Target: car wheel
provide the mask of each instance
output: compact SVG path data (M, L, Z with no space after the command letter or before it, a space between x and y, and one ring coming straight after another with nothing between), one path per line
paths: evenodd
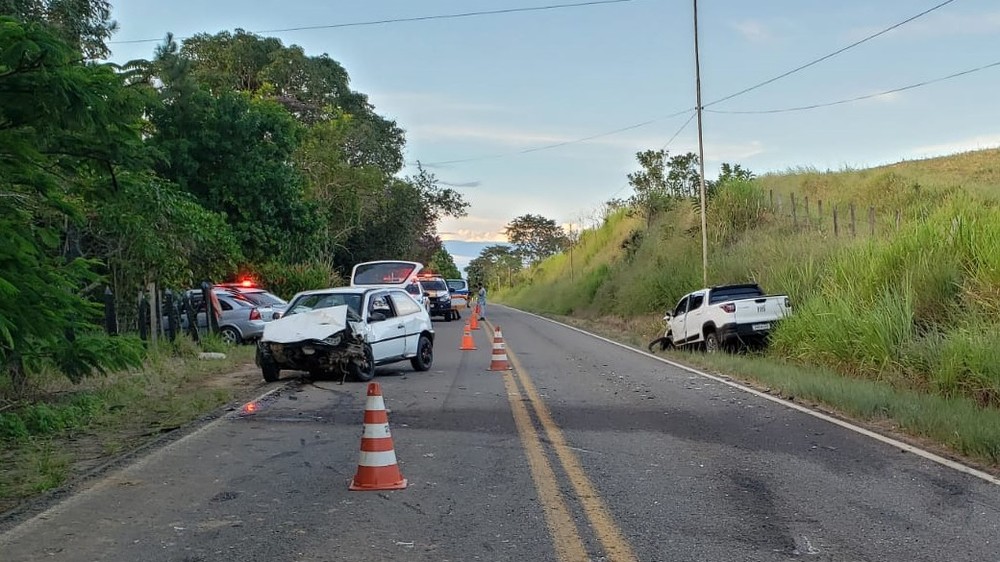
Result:
M350 363L348 368L351 375L355 380L363 382L371 380L375 374L375 362L373 353L370 345L366 344L364 348L363 364L359 364L356 360Z
M710 332L705 335L705 348L707 353L717 353L721 348L720 343L717 336L715 332Z
M418 341L417 352L416 356L411 359L411 364L414 370L419 371L428 371L431 367L433 360L433 345L430 339L425 335L421 335Z
M241 343L241 338L239 332L234 328L230 326L228 326L221 328L219 335L224 343L230 345L237 345Z
M260 366L264 380L267 382L274 382L280 379L280 369L278 365L264 355L259 348L256 351L255 361L259 367Z

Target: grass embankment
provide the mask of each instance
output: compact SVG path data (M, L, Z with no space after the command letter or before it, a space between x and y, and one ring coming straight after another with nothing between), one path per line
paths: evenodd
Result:
M253 368L253 345L226 349L226 360L198 360L198 349L190 340L183 339L152 350L144 368L138 371L91 378L75 386L59 373L46 373L34 379L35 393L32 399L9 404L0 415L0 513L17 505L21 500L62 485L75 475L83 474L103 464L109 459L166 432L175 429L232 400L247 395L261 383L259 372Z
M701 358L680 353L680 360L702 362L771 387L780 393L809 398L848 415L935 440L959 453L996 466L1000 458L1000 268L1000 150L864 170L832 173L801 172L768 175L748 184L729 185L710 202L710 284L754 280L770 292L790 294L795 314L778 327L766 357ZM683 201L657 218L648 230L642 222L623 213L611 217L598 229L585 232L574 251L572 271L569 256L556 256L527 273L522 285L497 295L499 300L533 311L593 320L618 318L620 340L649 341L663 328L658 318L686 292L702 287L700 234L697 209ZM799 206L794 223L789 208L770 205L771 193L813 201L809 214ZM850 203L865 211L855 237L850 236L844 212ZM839 236L833 236L832 206L841 210ZM868 231L867 208L875 210L875 235ZM823 199L827 209L820 217L816 203Z

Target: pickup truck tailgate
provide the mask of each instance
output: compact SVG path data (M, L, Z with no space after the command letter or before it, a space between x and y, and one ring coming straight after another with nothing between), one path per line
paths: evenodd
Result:
M735 306L734 320L741 325L752 324L755 330L766 330L771 328L769 324L784 317L788 311L786 305L786 297L782 295L732 301Z

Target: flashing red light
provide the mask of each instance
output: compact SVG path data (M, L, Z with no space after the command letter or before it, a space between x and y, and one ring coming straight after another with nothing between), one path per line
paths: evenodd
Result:
M246 287L252 287L253 285L253 281L249 279L245 279L241 281L241 286Z
M258 407L256 403L254 402L249 402L244 405L243 410L246 413L254 413L257 411Z

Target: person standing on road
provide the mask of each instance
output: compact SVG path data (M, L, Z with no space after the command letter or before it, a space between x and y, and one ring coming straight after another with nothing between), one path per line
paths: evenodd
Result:
M478 285L477 298L477 304L479 308L480 320L485 320L486 300L487 295L485 287L481 283Z

